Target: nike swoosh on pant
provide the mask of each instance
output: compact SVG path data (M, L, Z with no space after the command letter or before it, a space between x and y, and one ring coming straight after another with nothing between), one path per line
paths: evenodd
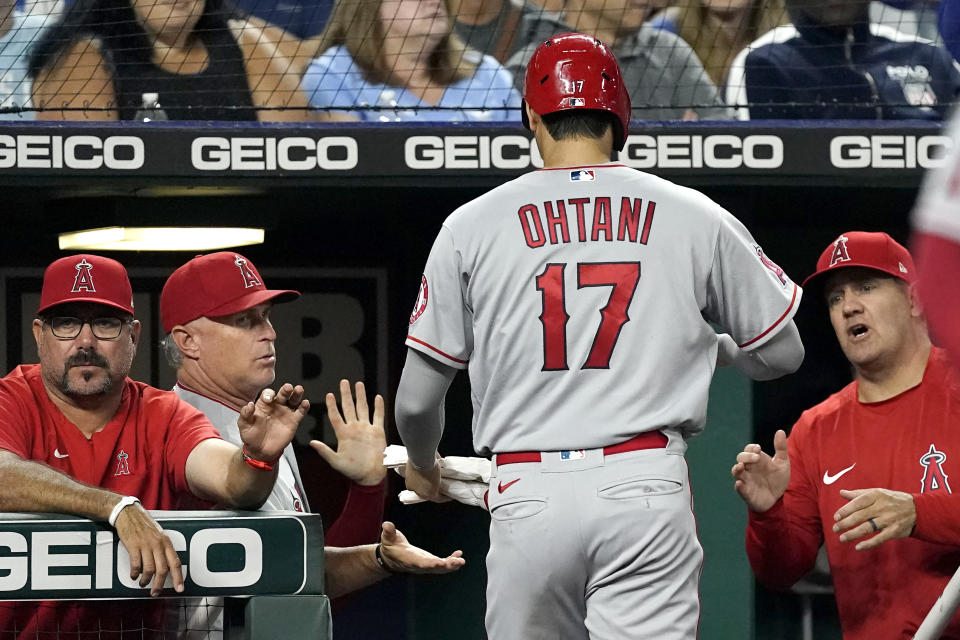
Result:
M834 475L830 475L829 472L825 471L823 476L823 480L824 484L828 485L832 484L842 476L855 467L856 463L842 470Z
M498 483L498 492L503 493L507 489L514 484L519 481L520 478L517 478L505 484L502 481Z

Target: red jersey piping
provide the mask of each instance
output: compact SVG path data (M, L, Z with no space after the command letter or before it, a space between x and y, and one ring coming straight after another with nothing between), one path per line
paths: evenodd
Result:
M454 362L461 364L467 364L468 361L466 360L456 358L440 350L426 342L409 335L408 334L407 340L413 341L430 349L440 355Z
M785 311L772 325L754 338L742 344L738 345L741 348L747 347L761 339L768 334L782 322L786 318L796 302L797 292L797 286L794 282L793 294L787 309Z

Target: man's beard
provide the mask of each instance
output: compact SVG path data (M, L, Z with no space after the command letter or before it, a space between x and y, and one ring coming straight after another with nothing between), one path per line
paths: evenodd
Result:
M91 350L82 350L71 356L66 360L63 375L59 385L61 392L68 396L78 397L102 395L106 394L113 388L113 379L110 373L109 361L97 351ZM105 376L102 383L98 387L92 388L78 389L72 386L69 377L70 368L83 365L91 365L100 367L104 369ZM93 372L86 371L81 374L85 382L89 382L93 376Z

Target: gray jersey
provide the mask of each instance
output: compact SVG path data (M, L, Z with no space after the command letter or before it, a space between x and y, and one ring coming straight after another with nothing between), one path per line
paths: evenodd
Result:
M292 445L287 445L279 462L278 476L272 492L260 509L265 511L288 510L303 512L309 511ZM182 386L178 382L173 390L181 399L202 412L219 431L223 439L239 447L243 446L237 423L239 412L231 407Z
M960 171L960 110L952 117L947 133L953 142L941 165L927 173L912 215L912 221L915 230L941 236L956 242L960 242Z
M443 224L428 259L405 344L448 365L469 370L472 391L474 443L479 453L597 448L624 441L644 431L673 426L688 436L702 430L716 353L715 323L744 349L758 348L789 323L799 304L802 290L764 254L745 227L732 215L700 193L614 162L596 166L535 171L502 185L456 210Z
M179 611L179 640L222 640L224 627L223 616L223 599L218 597L206 597L197 599L185 599ZM288 444L278 465L278 476L271 494L259 510L265 511L288 510L304 512L309 510L292 446ZM186 388L177 383L173 390L181 399L203 413L220 433L223 439L240 447L244 446L237 425L238 411L218 401Z

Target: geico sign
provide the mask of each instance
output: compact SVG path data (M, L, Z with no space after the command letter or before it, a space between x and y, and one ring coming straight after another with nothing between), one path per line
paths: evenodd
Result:
M544 164L534 141L522 135L484 136L452 136L412 136L406 139L404 150L405 163L408 168L420 170L447 169L525 169L531 166L541 168Z
M134 136L113 136L101 137L86 135L61 136L57 135L0 135L0 168L58 169L63 168L87 170L104 168L122 170L135 170L143 167L145 155L143 140Z
M861 136L857 135L832 137L830 145L830 159L833 166L840 169L885 168L897 169L912 168L934 168L943 165L946 153L951 147L950 137L940 135L918 136L884 135Z
M629 135L626 146L619 156L620 161L631 167L639 169L705 168L724 169L750 168L755 169L776 169L782 166L784 158L784 143L777 135L755 135L739 136L724 134L710 135Z
M107 590L116 586L115 580L127 588L140 589L138 582L130 579L129 555L122 544L115 546L113 532L97 531L95 540L91 541L91 531L60 531L32 531L28 537L16 532L0 531L0 579L0 592L17 591L27 587L31 590ZM197 531L190 537L189 546L181 531L164 530L178 552L188 551L187 558L182 565L183 577L202 587L246 587L254 584L262 577L263 561L263 543L258 531L246 528L214 528ZM213 571L208 564L209 551L217 545L240 545L243 549L243 568L235 571ZM55 551L59 547L68 547L73 551L86 545L91 553L65 553ZM63 568L75 569L70 575L63 574ZM114 565L114 547L117 551ZM167 586L173 586L168 577Z
M280 170L289 171L309 171L317 168L338 171L354 169L358 163L358 146L356 140L350 137L333 136L316 139L305 137L284 137L280 138L248 137L239 138L217 137L198 137L191 143L191 163L195 169L210 171L235 170L264 171Z

